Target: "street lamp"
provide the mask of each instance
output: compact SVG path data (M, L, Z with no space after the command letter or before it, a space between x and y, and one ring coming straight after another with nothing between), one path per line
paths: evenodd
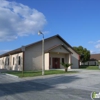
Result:
M40 31L38 31L38 35L42 35L41 34L43 35L42 42L42 75L44 75L44 34Z

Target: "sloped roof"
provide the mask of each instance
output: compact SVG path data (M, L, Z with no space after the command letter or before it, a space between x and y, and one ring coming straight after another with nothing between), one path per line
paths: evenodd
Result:
M100 60L100 54L91 54L90 57L90 61L96 60Z
M79 55L73 48L73 47L64 40L61 36L57 34L58 35L55 35L51 37L45 39L45 40L49 40L49 39L57 37L62 41L75 52ZM0 56L0 57L7 56L10 54L14 54L17 53L22 52L21 46L20 48L18 48L14 50L8 52L1 55ZM27 48L36 44L40 42L42 42L42 40L40 41L38 41L31 44L25 46L25 48Z

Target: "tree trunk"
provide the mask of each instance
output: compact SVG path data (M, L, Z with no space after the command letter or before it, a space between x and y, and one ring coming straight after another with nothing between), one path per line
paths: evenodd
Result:
M67 72L68 68L65 68L65 72Z

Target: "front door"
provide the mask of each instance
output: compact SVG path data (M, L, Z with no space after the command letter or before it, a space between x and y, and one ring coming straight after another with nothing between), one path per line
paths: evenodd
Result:
M60 68L60 58L52 58L52 63L53 61L52 66L52 67L56 69L59 68Z

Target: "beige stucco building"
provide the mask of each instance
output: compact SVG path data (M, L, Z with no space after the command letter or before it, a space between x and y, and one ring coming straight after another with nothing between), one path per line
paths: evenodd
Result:
M80 64L82 65L93 66L97 66L98 64L99 66L98 61L100 61L100 54L91 54L90 57L89 61L82 63Z
M0 69L17 70L21 71L22 70L28 71L29 70L41 70L42 68L42 41L38 41L38 42L30 44L26 46L24 46L24 49L25 51L22 50L22 48L19 48L15 50L8 52L4 54L0 55ZM45 60L44 58L45 62L45 70L54 69L59 69L64 67L61 64L62 62L67 63L72 63L73 65L68 68L79 68L79 56L74 50L61 36L57 35L56 35L54 36L53 36L44 40L45 44L44 42L44 52Z

